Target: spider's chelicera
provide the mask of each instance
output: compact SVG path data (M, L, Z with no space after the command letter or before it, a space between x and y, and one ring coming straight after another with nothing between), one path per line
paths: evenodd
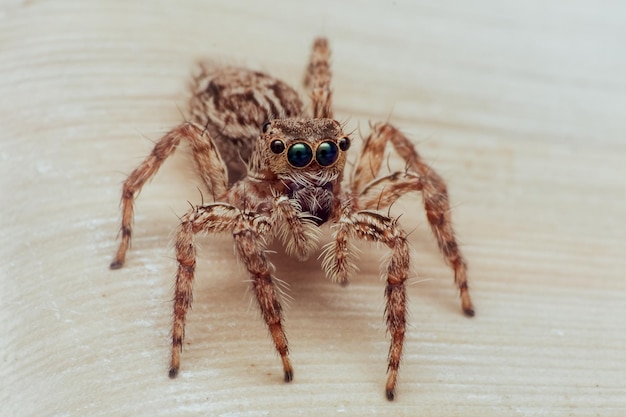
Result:
M115 270L123 265L130 242L134 200L141 189L183 140L190 145L198 172L216 202L194 207L182 217L175 245L178 268L175 287L170 376L175 377L179 371L186 315L191 305L196 258L195 236L199 233L229 233L233 236L236 252L251 277L253 290L263 317L282 361L285 381L292 381L293 373L283 326L282 310L275 284L274 268L266 247L275 237L282 240L289 254L305 260L316 249L320 225L332 223L333 239L323 250L323 269L332 280L345 285L356 268L349 240L360 239L384 244L392 251L386 266L386 320L391 339L386 387L386 398L393 400L406 327L407 306L405 285L408 276L410 259L407 235L385 210L400 197L411 191L421 191L428 221L444 257L453 269L464 313L471 317L474 313L468 290L465 261L457 244L451 223L448 195L443 179L424 162L409 139L387 122L374 124L348 180L344 182L344 170L351 139L333 117L331 102L329 51L327 39L317 39L314 43L304 82L312 101L312 114L307 115L296 91L284 83L264 73L239 68L200 64L200 72L193 80L188 121L174 128L158 141L150 154L130 175L123 185L121 243L110 267ZM387 143L406 161L406 169L386 175L380 174Z

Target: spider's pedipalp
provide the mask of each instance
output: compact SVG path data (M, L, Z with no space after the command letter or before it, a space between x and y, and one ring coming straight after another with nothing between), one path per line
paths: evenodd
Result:
M283 195L274 198L274 211L276 218L276 223L277 231L273 233L278 236L282 241L288 254L294 255L300 260L306 260L312 252L316 250L321 231L315 221L314 217L307 212L303 212L297 200L291 199Z
M333 239L325 245L320 256L322 260L322 266L328 278L344 286L348 285L350 276L357 272L358 268L354 261L353 255L356 250L349 241L351 230L351 226L344 221L340 221L336 226L336 230L333 234Z

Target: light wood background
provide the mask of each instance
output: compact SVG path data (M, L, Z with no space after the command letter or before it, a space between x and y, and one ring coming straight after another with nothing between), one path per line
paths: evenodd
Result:
M3 0L0 7L0 324L0 414L4 416L369 415L420 416L626 416L626 111L626 4L618 1L327 1L287 2L135 1ZM393 208L411 234L415 271L409 291L411 320L396 401L388 404L383 395L388 344L383 317L383 287L379 272L385 248L362 245L360 272L345 290L326 280L315 257L304 264L277 255L278 276L290 284L286 324L295 368L295 382L283 384L280 364L247 289L246 275L236 262L229 236L202 240L194 307L189 319L181 373L175 381L167 377L174 261L171 236L189 203L200 203L199 184L184 150L168 161L138 199L135 242L125 267L117 272L107 269L117 243L121 182L151 149L153 141L181 120L186 104L186 81L194 62L202 56L263 69L299 86L312 38L328 35L333 49L336 116L366 134L369 121L390 120L413 138L422 153L447 178L454 207L453 218L470 265L471 288L478 314L473 320L462 317L450 269L445 265L427 228L419 197L407 198Z

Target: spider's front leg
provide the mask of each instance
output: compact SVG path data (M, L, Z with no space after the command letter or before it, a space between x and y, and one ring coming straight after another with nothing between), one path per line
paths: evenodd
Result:
M273 280L272 274L274 267L267 257L264 242L266 237L270 232L272 225L267 217L254 217L242 218L233 232L236 249L240 259L252 277L253 289L263 317L277 350L281 357L284 373L284 382L290 382L293 378L293 369L288 356L288 348L287 339L282 326L282 309Z
M397 129L388 123L379 123L374 125L371 133L366 140L358 162L353 172L351 185L352 193L357 196L357 203L360 208L379 210L390 206L400 197L410 191L422 191L427 218L440 250L447 262L454 270L455 282L459 290L463 311L468 316L474 316L474 308L470 297L467 276L467 265L459 247L452 225L450 204L446 184L441 176L425 163L409 139ZM384 153L387 143L391 143L396 151L406 162L408 168L403 172L395 172L387 176L376 179L380 171Z
M271 234L271 229L275 222L272 218L243 211L231 205L223 203L215 203L194 208L183 217L176 242L176 250L178 265L174 302L174 320L173 324L171 361L169 375L173 378L178 374L187 311L191 306L196 257L194 238L197 233L203 232L207 233L232 232L235 242L235 247L241 261L246 267L252 278L253 289L264 319L283 362L284 378L287 382L293 380L293 370L288 355L287 339L282 327L282 310L272 276L274 267L267 257L265 245Z
M398 227L395 220L388 217L372 211L365 211L351 212L349 208L343 213L338 223L334 241L326 249L324 262L327 272L331 277L341 283L346 283L348 279L347 275L351 270L344 265L351 265L350 256L347 243L350 236L355 236L361 239L376 242L382 242L391 249L391 256L386 267L386 320L391 339L388 360L388 376L386 384L386 395L389 400L395 399L395 390L399 366L401 359L406 328L407 302L405 283L409 273L410 257L409 248L405 232Z
M174 315L172 333L172 345L169 375L172 379L177 376L180 366L180 355L182 348L187 313L192 303L193 296L192 291L195 272L196 256L195 235L200 232L213 233L232 231L242 215L238 209L231 205L223 203L216 203L192 208L183 218L177 236L175 245L178 264L176 279L173 311Z

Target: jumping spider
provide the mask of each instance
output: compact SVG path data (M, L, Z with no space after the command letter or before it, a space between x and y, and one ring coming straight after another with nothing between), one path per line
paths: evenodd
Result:
M200 64L200 74L193 78L190 105L190 120L174 128L159 140L150 154L124 181L121 203L122 209L121 242L110 268L117 269L123 265L130 242L134 199L141 189L183 140L190 145L197 169L204 183L217 202L195 206L182 217L175 245L178 267L175 287L171 358L169 376L174 378L179 370L186 315L191 304L196 257L195 234L229 232L234 238L236 252L252 278L252 286L264 320L282 360L285 381L292 381L293 375L274 276L274 266L268 257L267 246L276 236L282 240L288 253L305 260L316 248L320 225L330 223L334 229L333 240L323 250L323 266L328 277L344 286L355 268L349 240L354 238L383 243L392 251L386 267L386 319L391 342L388 358L387 398L393 401L406 328L407 302L405 284L409 271L410 256L406 234L393 218L381 212L409 191L421 191L428 221L444 257L453 269L464 313L472 317L474 312L468 289L465 262L456 241L451 223L447 191L443 179L424 162L408 139L388 123L375 124L365 142L346 188L342 184L347 154L351 141L339 122L333 119L329 46L326 39L315 39L304 81L312 100L312 116L307 116L296 90L266 74L239 68ZM389 142L406 163L406 170L379 177L385 149Z

